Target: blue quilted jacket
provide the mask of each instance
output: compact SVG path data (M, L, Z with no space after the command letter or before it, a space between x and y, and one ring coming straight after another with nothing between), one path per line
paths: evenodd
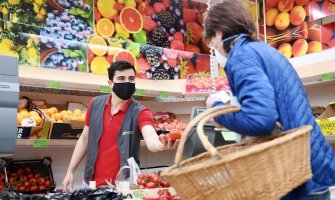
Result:
M311 164L313 176L309 181L288 194L283 199L295 199L315 192L324 190L331 186L335 186L335 155L331 147L322 134L319 127L316 123L303 85L295 70L287 59L275 49L262 42L255 42L243 37L235 44L230 53L225 69L233 95L236 96L241 106L241 112L225 115L215 118L216 121L232 131L243 134L253 136L261 136L269 134L275 127L276 120L280 122L284 130L293 129L308 124L313 126L313 130L311 134ZM214 106L221 105L217 101Z

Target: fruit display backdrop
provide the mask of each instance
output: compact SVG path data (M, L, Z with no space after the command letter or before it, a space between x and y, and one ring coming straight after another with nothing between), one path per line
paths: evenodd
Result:
M264 20L260 20L260 24L266 25L266 42L275 48L277 48L284 56L288 58L302 56L311 53L317 52L322 50L322 47L320 31L320 26L309 21L310 13L310 5L316 2L309 0L266 0L265 5L265 13ZM265 35L261 28L261 34Z
M333 0L321 0L317 1L310 1L308 5L309 5L309 19L310 21L324 17L335 13L335 1ZM335 23L331 24L327 25L321 26L321 29L317 32L315 33L321 35L322 49L324 50L330 48L335 47Z
M47 0L47 10L46 27L41 29L41 36L49 36L57 38L75 41L86 42L86 36L94 33L93 16L93 0Z
M25 25L21 24L12 23L7 21L0 21L0 54L15 56L19 57L19 64L25 64L33 66L39 66L40 54L40 41L36 34L38 34L39 30L37 27L29 27Z
M0 4L0 19L2 19L13 22L38 26L42 26L42 27L46 25L46 0L2 0Z

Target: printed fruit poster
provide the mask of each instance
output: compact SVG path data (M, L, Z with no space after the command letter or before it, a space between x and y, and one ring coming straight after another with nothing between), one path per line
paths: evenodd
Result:
M322 50L322 46L320 32L320 26L309 21L310 13L310 4L311 0L265 0L265 15L260 18L260 23L266 25L265 31L260 31L266 39L266 42L281 52L287 58L302 56L311 53L317 52Z

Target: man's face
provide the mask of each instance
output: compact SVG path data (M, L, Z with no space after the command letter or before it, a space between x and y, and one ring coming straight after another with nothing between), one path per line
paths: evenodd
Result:
M130 69L126 69L128 70L117 71L116 70L113 78L113 81L109 80L108 82L111 87L113 87L114 83L123 83L128 82L135 83L135 74L134 70Z

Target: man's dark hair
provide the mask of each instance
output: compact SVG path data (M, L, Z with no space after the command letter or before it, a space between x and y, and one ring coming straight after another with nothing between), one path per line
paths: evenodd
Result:
M134 70L134 71L136 75L136 70L134 66L129 62L125 61L116 61L115 63L114 61L108 69L108 74L109 80L113 80L115 73L115 71L122 71L130 69Z
M252 40L257 40L255 36L257 32L256 26L255 25L251 14L248 8L245 3L240 0L224 0L223 2L217 3L210 7L210 10L205 13L204 30L204 39L210 39L215 36L217 31L220 31L224 34L222 39L227 38L231 36L243 33L251 35L248 37ZM224 48L227 53L231 52L230 51L230 45L232 41L224 43Z

